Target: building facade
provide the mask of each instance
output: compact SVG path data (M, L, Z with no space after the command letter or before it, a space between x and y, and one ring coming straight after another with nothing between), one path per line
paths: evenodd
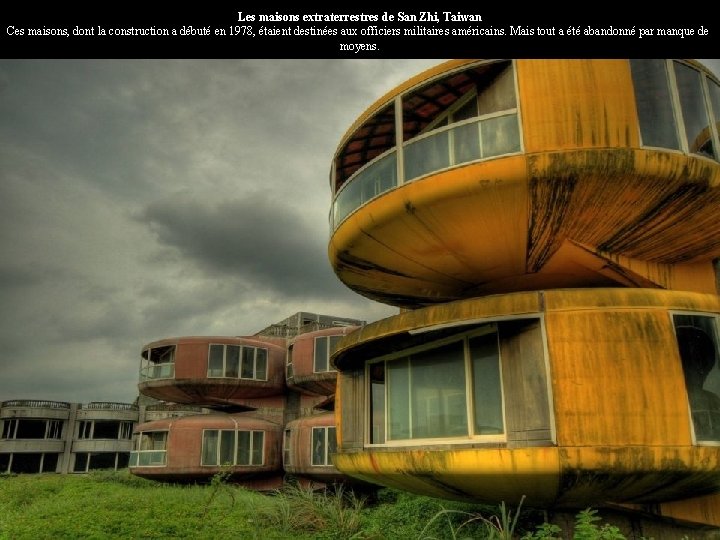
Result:
M331 165L330 262L341 281L361 295L402 308L399 315L368 325L342 340L332 360L339 371L336 404L338 447L334 462L340 471L365 480L429 495L486 503L519 502L552 509L609 506L720 527L720 296L720 161L720 82L700 64L681 60L554 60L464 60L445 63L412 78L380 98L355 121L339 144Z
M143 346L139 372L139 396L135 403L92 402L87 404L39 400L13 400L0 403L0 473L84 473L92 470L129 468L133 474L151 479L184 482L205 481L217 473L231 471L234 480L254 489L265 490L279 488L288 474L307 486L354 481L334 468L331 457L336 448L333 406L337 373L329 359L340 339L366 323L360 320L303 312L299 312L248 337L192 336L162 339Z
M147 420L202 412L201 408L181 410L174 406L159 404L149 405L109 402L74 403L43 400L11 400L0 403L0 473L35 473L44 472L67 473L82 473L99 469L120 469L127 468L131 449L133 428L138 424Z
M301 312L265 328L253 336L233 337L191 336L165 339L147 344L142 351L139 390L142 396L168 403L201 407L207 414L153 420L136 425L128 466L133 474L152 479L178 481L204 481L219 473L228 473L234 481L253 489L268 490L281 487L288 475L307 485L358 481L339 473L330 459L336 447L333 407L337 373L330 361L331 355L340 339L364 325L365 321Z

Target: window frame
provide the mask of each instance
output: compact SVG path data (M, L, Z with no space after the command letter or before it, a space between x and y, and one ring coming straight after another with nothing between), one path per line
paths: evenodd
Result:
M243 429L206 428L202 430L201 441L200 467L223 467L227 466L238 467L261 467L265 465L265 430ZM233 445L232 447L233 463L221 463L221 458L222 436L223 431L233 433ZM242 463L238 463L238 448L241 432L245 433L249 433L249 443L248 454L250 458L250 462L246 464ZM216 447L214 452L216 463L204 463L207 447L207 441L206 434L210 432L218 432ZM261 434L262 438L260 452L260 463L254 463L252 457L256 455L257 449L255 446L255 438L257 434Z
M337 432L335 426L313 426L311 432L310 445L311 443L310 454L310 463L311 467L330 467L334 466L330 456L330 445L331 435L337 442ZM316 438L315 436L316 432L322 430L322 439L323 463L315 463L315 457L314 446Z
M338 372L335 368L331 366L330 359L334 351L333 346L333 341L336 349L338 343L343 336L342 334L337 335L333 334L334 335L315 336L313 342L313 373L318 374L332 372ZM318 340L326 340L327 348L326 347L325 369L318 369Z
M269 349L265 347L261 347L252 345L219 343L209 343L207 355L207 368L206 373L208 379L234 379L245 380L268 381L269 353ZM223 362L222 375L211 375L210 369L210 362L212 347L223 347ZM227 355L228 347L238 347L238 369L237 376L228 375ZM243 368L246 349L253 349L253 356L252 377L243 377ZM258 377L258 351L264 351L264 378Z
M134 433L134 439L132 445L133 450L130 453L128 467L167 467L167 454L170 438L170 429L156 429L154 430L142 431ZM141 449L143 440L143 436L149 436L151 441L155 445L154 436L149 434L164 433L163 449ZM162 460L152 461L148 464L139 464L141 454L155 454L162 456ZM135 458L135 464L133 464L133 458Z
M382 447L395 447L424 445L430 443L450 444L465 443L507 443L508 425L506 415L506 399L503 378L503 360L500 342L499 325L493 321L488 321L480 326L467 330L461 330L456 334L381 356L366 362L364 368L365 384L364 397L364 446L369 448ZM396 439L388 439L388 408L389 398L387 381L385 384L383 417L385 438L383 442L372 442L372 382L370 372L373 365L396 361L418 353L440 348L458 342L462 342L464 367L467 435L420 438ZM470 354L469 341L473 338L495 333L497 338L498 379L503 430L502 434L474 434L475 417L474 388L474 375L472 371L472 358ZM448 396L442 398L448 400Z
M715 115L720 116L720 112L714 111L708 81L715 82L706 72L691 63L676 59L664 59L665 77L675 124L675 134L679 144L679 148L673 148L649 145L643 142L642 129L642 123L639 114L635 79L630 68L630 77L633 89L633 97L636 108L637 130L641 148L656 149L671 152L679 152L686 155L709 160L715 162L720 162L720 136L715 120ZM684 66L697 72L700 78L700 90L702 94L702 104L709 121L709 130L715 157L699 153L691 152L685 125L685 112L683 111L675 68L676 64Z
M679 346L680 343L677 337L677 327L675 321L675 316L679 316L700 317L714 320L712 326L715 332L714 341L716 356L714 368L720 370L720 314L712 312L669 310L670 321L678 354L678 358L683 359L680 357ZM683 373L683 387L685 391L685 396L692 444L696 446L720 446L720 438L717 440L706 440L698 439L696 435L695 424L693 417L693 413L684 372Z

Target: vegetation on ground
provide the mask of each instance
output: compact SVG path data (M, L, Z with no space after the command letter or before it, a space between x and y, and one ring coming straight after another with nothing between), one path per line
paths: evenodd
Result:
M420 540L501 539L521 538L531 540L562 538L560 529L555 525L544 523L543 514L520 508L486 507L420 496L389 489L381 489L368 496L362 496L341 488L316 492L293 483L271 494L258 493L228 482L227 475L220 474L204 485L180 485L160 483L132 476L126 471L96 471L82 475L0 475L0 539L152 539L204 539L227 538L258 539L373 540L416 539ZM574 537L579 540L620 540L624 538L616 528L598 523L597 511L589 509L577 515Z

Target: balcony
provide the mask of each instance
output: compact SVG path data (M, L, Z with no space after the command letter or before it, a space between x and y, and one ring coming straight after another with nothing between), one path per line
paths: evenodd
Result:
M348 179L337 194L333 207L333 221L335 228L355 210L379 195L403 184L435 173L476 161L521 152L520 134L516 109L511 110L485 115L434 130L425 135L413 139L403 144L402 166L398 167L397 151L393 148L365 165ZM404 171L404 181L399 181L398 168Z

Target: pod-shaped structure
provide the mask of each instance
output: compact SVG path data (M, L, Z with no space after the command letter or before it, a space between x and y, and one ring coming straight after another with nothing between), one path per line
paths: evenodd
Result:
M330 361L331 355L340 339L345 335L355 330L358 326L343 326L327 328L302 334L291 340L288 346L288 351L286 371L286 380L288 387L304 393L326 396L334 394L336 383L336 370Z
M532 506L581 508L606 502L654 504L720 492L720 299L717 295L649 289L567 289L494 295L413 310L368 325L343 339L333 359L339 371L336 411L339 447L334 462L339 471L365 480L434 496L490 503L527 501Z
M641 60L552 60L452 61L429 70L388 92L359 117L340 142L331 166L332 207L329 258L338 278L358 293L389 304L410 308L488 294L565 287L642 287L717 292L711 261L720 256L720 221L717 217L720 200L720 83L702 65L691 61Z
M129 469L133 474L151 479L181 481L206 480L219 473L228 472L234 481L258 489L275 489L282 483L282 458L280 452L282 429L280 425L243 413L235 414L213 413L158 420L137 425L134 432L134 448L130 455Z
M183 404L215 406L228 406L245 399L281 395L285 388L284 364L286 352L284 346L276 344L279 340L264 339L259 337L206 337L171 338L149 343L143 347L140 374L139 390L142 394L160 400Z
M335 419L334 411L306 416L289 422L285 427L283 442L283 466L286 472L296 477L323 484L340 483L350 481L351 477L342 474L333 466L332 457L337 450Z

